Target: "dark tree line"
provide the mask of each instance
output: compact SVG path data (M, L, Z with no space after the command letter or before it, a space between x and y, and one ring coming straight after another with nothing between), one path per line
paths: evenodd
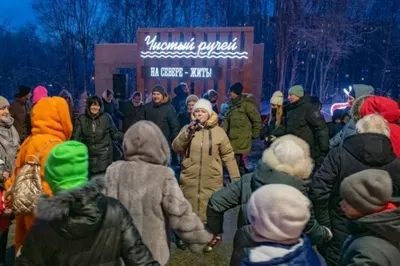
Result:
M371 84L376 87L381 94L397 97L400 89L399 63L400 59L400 2L396 0L334 0L206 0L202 2L186 0L34 0L32 7L37 17L38 25L29 24L17 29L12 29L6 21L0 21L0 84L2 93L11 96L18 85L23 83L33 86L39 84L47 85L55 93L64 88L69 89L76 96L84 90L93 90L94 60L94 44L104 42L136 42L136 30L140 27L220 27L253 26L255 30L254 42L265 44L263 96L268 98L274 90L287 90L292 84L301 84L312 94L326 100L352 83L362 82Z

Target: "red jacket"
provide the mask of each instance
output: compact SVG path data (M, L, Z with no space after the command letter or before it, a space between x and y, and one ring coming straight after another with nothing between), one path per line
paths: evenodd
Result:
M362 117L371 114L378 113L388 121L390 125L390 138L394 152L398 158L400 155L400 127L398 123L400 119L400 111L397 102L391 99L386 97L377 96L373 96L366 99L363 104L360 111Z

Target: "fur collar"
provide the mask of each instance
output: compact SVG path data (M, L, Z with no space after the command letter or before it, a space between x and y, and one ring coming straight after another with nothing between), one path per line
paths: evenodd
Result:
M79 200L83 203L94 200L99 194L101 194L105 186L105 181L104 176L94 176L88 183L82 187L70 190L62 191L56 194L52 197L47 196L49 195L44 195L38 200L37 207L35 211L35 216L40 219L46 221L59 220L63 218L69 216L71 203L73 203Z
M270 147L263 152L262 161L276 171L283 172L289 175L294 176L302 180L306 180L310 178L314 165L312 158L310 156L310 151L309 147L307 143L301 139L293 135L286 135L281 137L274 141ZM301 163L294 165L288 165L279 161L276 156L274 152L275 147L283 140L291 140L295 142L299 146L303 149L305 156Z

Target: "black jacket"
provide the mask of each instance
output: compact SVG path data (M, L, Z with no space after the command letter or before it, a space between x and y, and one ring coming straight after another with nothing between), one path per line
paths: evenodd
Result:
M123 103L121 107L121 111L123 115L123 122L122 129L124 133L129 129L129 127L133 125L138 115L144 107L144 104L142 103L138 106L134 106L131 99Z
M310 146L311 152L311 156L315 159L325 155L329 150L329 134L327 125L323 117L316 107L310 103L309 97L305 96L298 101L285 106L284 109L284 116L283 121L280 126L271 132L271 135L278 137L289 134L292 134L306 141Z
M119 132L115 126L109 114L101 112L98 116L94 117L90 115L88 109L85 114L79 116L75 125L72 139L83 142L87 146L89 153L89 168L91 173L93 174L105 172L106 168L113 162L113 141L122 141L123 137L123 133Z
M124 116L120 111L115 105L114 101L108 102L106 100L102 99L103 100L104 108L104 112L109 114L110 116L114 117L114 116L121 120L125 117Z
M102 177L97 177L83 187L77 189L60 192L53 197L44 197L39 200L36 215L38 219L28 234L24 243L21 254L16 261L16 266L43 266L104 265L115 266L123 265L122 261L127 266L139 265L148 266L159 265L153 258L150 252L142 240L127 210L118 200L104 196L101 192L104 188L104 181Z
M349 222L348 226L351 236L348 238L343 246L340 262L340 266L372 265L387 266L397 266L400 262L400 208L366 216L354 221ZM399 198L396 203L399 207Z
M213 194L209 201L207 209L207 226L210 231L215 234L222 234L223 218L225 212L237 206L240 206L237 225L238 229L235 236L234 243L234 249L238 249L246 247L252 247L256 245L251 238L251 229L246 206L253 192L262 186L270 184L283 184L291 186L301 191L302 193L307 194L308 185L306 181L275 170L261 160L256 170L252 173L245 175L240 179L231 183ZM328 231L319 225L314 218L313 214L305 229L306 234L310 237L314 244L325 242L328 238ZM241 254L234 259L234 265L239 265Z
M177 114L173 106L169 102L168 96L164 96L164 100L161 104L157 104L153 102L150 102L144 105L144 107L137 116L135 121L146 120L151 121L157 125L161 130L169 143L171 143L176 137L178 135L181 128L180 127Z
M174 88L174 93L177 95L172 99L171 104L174 108L176 113L179 113L182 109L182 107L186 106L186 98L188 97L188 93L185 93L181 85L178 85L178 86Z
M191 113L189 113L186 109L184 110L180 110L182 111L178 114L178 118L181 129L182 128L186 125L188 125L191 121Z
M399 195L400 181L400 159L397 159L393 151L389 138L383 135L370 133L358 134L346 138L342 146L337 147L331 150L325 159L320 169L316 172L311 181L309 194L314 204L316 217L320 224L330 227L332 230L333 238L329 243L325 256L328 262L334 265L338 265L340 254L340 248L349 234L346 224L347 220L340 208L339 204L341 199L339 193L340 185L343 179L355 173L368 169L379 169L386 170L392 177L394 186L393 193L394 196Z

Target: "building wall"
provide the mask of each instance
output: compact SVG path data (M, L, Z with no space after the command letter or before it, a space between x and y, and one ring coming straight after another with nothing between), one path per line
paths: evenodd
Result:
M193 28L139 29L137 33L138 44L99 44L95 46L95 77L96 93L100 95L105 90L112 87L112 75L120 73L118 68L136 68L137 84L137 90L141 91L143 95L148 95L154 85L161 84L167 89L168 93L174 96L173 89L182 81L186 82L193 90L196 95L200 96L209 89L217 89L219 96L219 104L227 100L227 96L230 85L236 82L241 82L244 86L244 92L253 94L258 103L261 101L263 72L263 44L253 44L253 40L254 32L252 27L240 27L236 28ZM239 50L248 52L248 59L142 59L139 52L146 50L144 39L148 35L158 35L158 41L188 41L194 37L197 43L204 41L230 41L237 37ZM141 70L141 66L159 66L212 67L216 66L222 69L221 75L219 80L205 79L187 80L171 79L143 78Z
M136 68L137 54L137 44L133 43L124 43L120 44L95 44L95 80L96 94L100 95L107 89L112 89L113 85L113 74L118 74L118 68Z

